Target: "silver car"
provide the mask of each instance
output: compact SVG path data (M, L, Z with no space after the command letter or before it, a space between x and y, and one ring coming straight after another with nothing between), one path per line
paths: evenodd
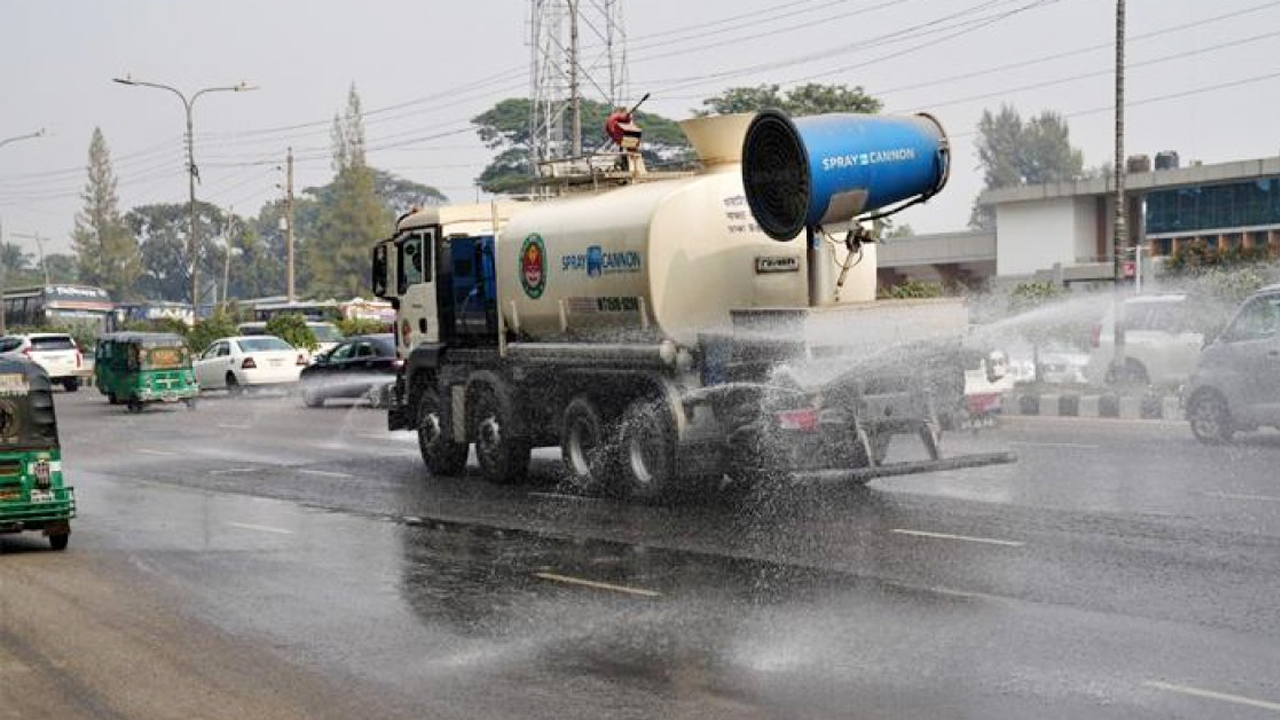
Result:
M1187 416L1193 432L1203 443L1221 443L1229 441L1236 431L1252 430L1262 426L1280 427L1280 285L1272 285L1259 290L1244 301L1224 331L1204 349L1188 386L1187 401Z

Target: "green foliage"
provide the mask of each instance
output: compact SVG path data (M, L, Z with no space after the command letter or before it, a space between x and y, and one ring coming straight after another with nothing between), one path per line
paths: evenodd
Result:
M128 331L169 333L176 334L185 338L191 330L184 321L174 318L157 318L148 320L137 320L127 323L123 329Z
M266 324L266 332L282 339L297 348L313 351L318 347L318 343L312 330L307 325L303 315L291 313L274 315Z
M335 323L344 336L364 335L388 332L390 330L386 323L375 320L364 318L351 318L347 319L340 319Z
M221 338L236 335L235 322L225 312L217 311L210 317L196 322L186 334L186 341L189 349L194 355L202 352L214 341Z
M536 174L531 161L531 140L529 127L532 105L528 98L507 98L471 120L478 135L487 147L498 153L476 180L489 193L509 193L526 191ZM665 117L638 110L634 114L634 120L643 130L642 152L648 165L652 166L681 161L690 151L687 141L677 123ZM582 146L584 154L613 146L605 131L605 121L614 108L605 103L584 99L581 104L582 120ZM569 137L560 139L568 147Z
M143 271L133 295L153 299L184 302L190 302L190 265L187 245L189 236L189 204L170 203L140 206L129 210L124 219L139 242ZM210 294L223 277L224 249L218 246L224 241L230 217L216 206L205 202L196 202L196 217L199 245L197 256L200 264L202 302L212 302Z
M984 173L984 191L1026 184L1030 185L1071 180L1083 176L1083 154L1071 145L1066 120L1060 115L1047 110L1025 122L1013 107L1004 104L997 115L985 110L978 126L977 150ZM980 206L975 202L969 225L976 228L991 228L994 219L989 208Z
M931 298L941 297L945 294L943 286L939 283L913 280L909 280L897 285L881 288L876 295L883 299L898 299Z
M143 272L143 263L138 242L120 215L116 190L117 182L112 168L109 151L101 130L95 127L89 148L88 177L82 196L84 209L76 215L72 238L72 244L78 259L78 275L85 283L104 287L115 300L127 300L139 297L137 281Z
M866 94L860 85L851 89L841 85L828 85L809 83L791 89L785 93L780 93L780 86L776 84L766 84L753 87L738 87L730 88L717 96L703 100L706 109L693 111L700 116L753 112L770 108L782 110L792 116L803 116L830 113L878 113L882 108L881 101Z
M1024 312L1044 305L1066 294L1066 290L1051 281L1019 283L1010 294L1009 305L1010 311L1014 313Z

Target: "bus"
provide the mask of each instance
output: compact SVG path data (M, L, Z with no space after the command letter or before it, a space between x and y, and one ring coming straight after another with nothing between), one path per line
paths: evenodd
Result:
M81 326L93 330L95 334L108 331L115 307L105 288L73 284L54 284L8 289L3 290L3 327L9 328L18 327L35 328Z

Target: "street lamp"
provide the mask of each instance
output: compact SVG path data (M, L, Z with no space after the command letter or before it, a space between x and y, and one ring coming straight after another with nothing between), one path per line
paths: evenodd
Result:
M29 139L43 136L46 131L42 128L34 132L0 140L0 146L26 139Z
M259 89L255 86L249 86L242 82L233 86L202 88L189 97L174 87L158 83L137 80L128 75L122 78L113 78L114 82L125 85L156 88L172 92L180 98L185 109L186 125L186 143L189 178L189 243L188 253L191 266L191 289L193 305L193 316L198 316L199 299L198 268L197 215L195 191L195 183L199 173L194 160L192 111L195 101L202 95L212 92L242 92Z

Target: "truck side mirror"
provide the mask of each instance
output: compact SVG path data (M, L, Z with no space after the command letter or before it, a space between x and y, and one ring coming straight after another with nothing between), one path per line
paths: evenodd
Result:
M371 281L373 295L381 299L386 297L387 283L387 260L388 256L387 243L380 243L373 248L372 255Z

